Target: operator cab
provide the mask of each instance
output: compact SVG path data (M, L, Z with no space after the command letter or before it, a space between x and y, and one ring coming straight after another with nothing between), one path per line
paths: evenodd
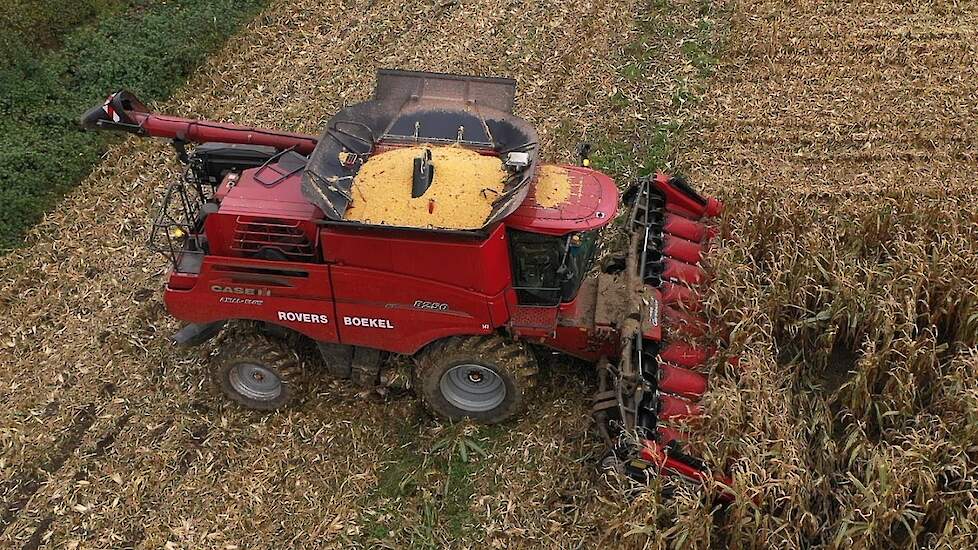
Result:
M599 231L616 216L618 201L618 192L613 180L602 173L584 167L557 165L547 165L542 167L524 203L504 220L510 248L513 283L519 305L536 306L554 306L574 300L596 255Z

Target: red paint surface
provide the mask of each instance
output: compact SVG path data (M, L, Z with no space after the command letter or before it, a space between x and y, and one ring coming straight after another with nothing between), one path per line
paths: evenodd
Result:
M564 165L559 167L567 171L571 186L571 193L567 200L553 207L545 207L538 204L535 199L535 188L531 189L526 201L503 222L508 226L522 230L557 235L600 228L609 223L616 216L618 205L618 191L614 181L603 173L584 167Z
M292 148L301 154L309 155L318 143L318 137L288 132L271 131L225 123L195 120L128 110L127 114L151 137L178 138L188 142L200 143L211 142L264 145L282 149Z

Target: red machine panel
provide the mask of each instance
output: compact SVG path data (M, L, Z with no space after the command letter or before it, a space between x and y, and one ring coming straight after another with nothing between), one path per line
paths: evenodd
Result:
M602 227L611 221L616 215L618 206L618 190L613 180L604 174L588 168L566 165L558 168L566 170L571 187L570 196L563 202L551 207L542 206L536 202L535 182L527 199L516 211L504 220L505 224L516 229L556 235L560 235L575 231L585 231Z
M425 345L437 339L452 335L490 333L495 327L489 305L492 300L501 301L501 297L487 296L456 287L419 278L346 266L331 267L339 338L342 343L366 346L399 353L412 354Z
M584 304L588 301L581 291L573 301L561 304L559 308L553 308L556 313L552 328L547 332L539 331L535 332L522 328L516 327L519 334L551 348L588 361L596 361L601 357L615 358L620 354L620 334L609 326L599 326L595 325L594 302Z
M221 200L218 212L209 215L205 221L205 230L212 254L224 256L248 256L265 249L277 250L289 258L302 262L317 261L318 227L314 221L323 217L322 213L304 198L301 191L301 176L298 172L284 177L276 163L263 168L245 170L239 177L235 174L230 174L217 190L215 197Z
M185 274L172 278L166 289L164 298L168 311L176 317L189 322L202 323L238 318L268 321L291 328L314 339L322 341L337 341L337 331L328 266L206 256L197 277Z
M361 267L394 274L408 275L433 282L439 282L491 296L499 293L509 286L511 278L505 229L498 224L486 238L452 235L444 232L434 233L368 228L361 229L336 225L323 229L321 238L324 258L328 263Z

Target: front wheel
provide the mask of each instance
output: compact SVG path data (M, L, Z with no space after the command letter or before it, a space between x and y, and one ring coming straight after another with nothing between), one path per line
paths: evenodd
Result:
M214 372L214 382L229 399L247 408L266 411L284 408L292 402L296 392L298 364L294 356L284 343L274 341L259 334L236 334L223 343Z
M453 420L468 418L487 424L502 422L524 411L531 390L535 387L537 369L533 357L517 343L499 336L454 337L435 344L421 355L415 369L415 386L425 407L434 414Z

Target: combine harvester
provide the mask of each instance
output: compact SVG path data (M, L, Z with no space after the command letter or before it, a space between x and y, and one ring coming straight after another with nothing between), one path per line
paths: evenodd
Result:
M514 80L386 70L379 72L373 99L338 111L320 137L157 115L124 90L82 116L83 127L170 139L186 169L183 179L168 187L149 242L173 264L164 291L168 313L189 324L173 337L181 345L199 344L222 330L228 320L256 320L254 333L235 332L226 339L213 374L218 386L236 403L259 410L280 409L297 396L287 347L296 338L265 338L270 330L307 337L317 343L328 372L369 387L382 384L391 353L413 357L413 387L431 413L453 420L467 417L483 423L502 422L522 412L538 371L532 349L548 348L595 364L601 374L592 414L610 449L602 464L641 479L660 474L698 483L715 479L728 488L731 481L680 450L685 434L672 426L703 413L698 402L707 389L706 365L713 351L691 343L705 334L693 289L706 277L700 264L712 231L704 220L718 216L721 203L699 195L680 179L661 174L638 182L627 190L629 249L593 269L601 231L615 219L620 199L614 180L586 166L543 165L534 128L513 114Z

